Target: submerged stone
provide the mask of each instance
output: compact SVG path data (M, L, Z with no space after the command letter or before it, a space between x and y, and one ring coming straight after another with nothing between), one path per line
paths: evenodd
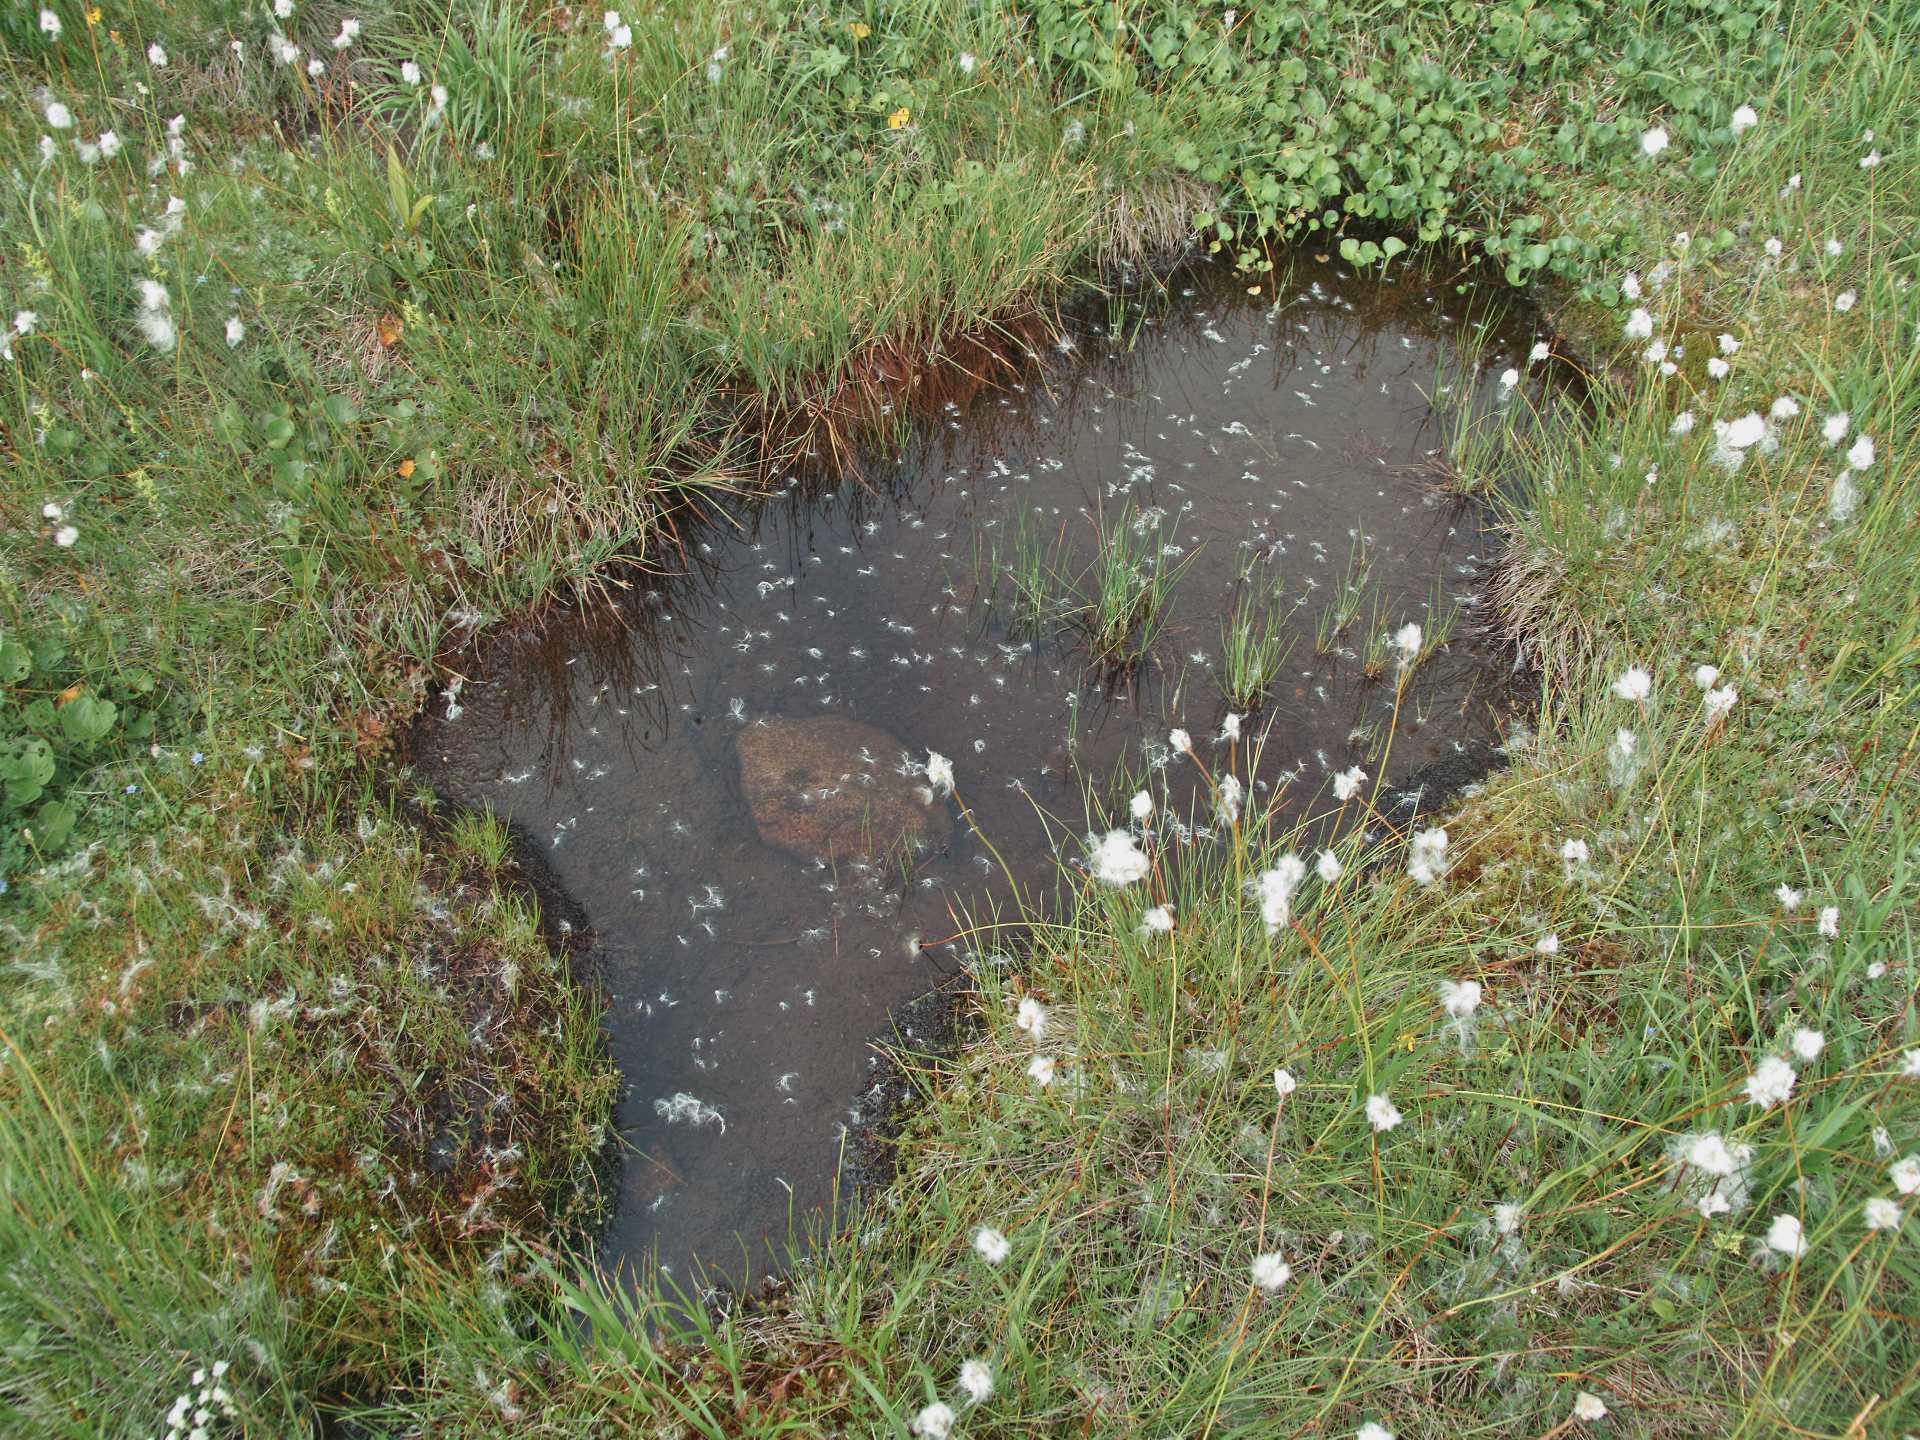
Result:
M903 841L920 841L937 847L944 844L952 828L947 806L931 798L922 780L900 773L908 748L894 736L859 722L834 715L803 719L771 719L748 726L737 737L741 786L763 843L803 856L880 856Z

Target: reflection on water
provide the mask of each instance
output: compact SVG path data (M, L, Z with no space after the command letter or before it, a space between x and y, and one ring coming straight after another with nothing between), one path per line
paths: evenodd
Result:
M784 497L717 518L687 538L684 571L625 601L498 644L477 675L420 728L420 769L448 797L508 816L590 918L614 1055L626 1074L624 1186L605 1241L610 1263L653 1256L687 1280L692 1256L737 1275L784 1245L789 1219L826 1202L848 1127L872 1117L876 1038L892 1038L889 1014L954 970L956 916L990 896L997 866L924 773L929 750L951 758L960 792L1013 871L1044 882L1057 858L1081 854L1089 797L1120 812L1133 781L1155 770L1178 797L1194 767L1169 761L1168 726L1185 726L1216 769L1231 753L1217 675L1223 621L1250 571L1278 581L1298 638L1248 736L1265 735L1255 794L1306 814L1340 769L1374 761L1392 718L1392 687L1364 675L1367 642L1461 590L1486 542L1473 512L1432 498L1405 471L1442 443L1425 397L1468 320L1454 290L1358 281L1309 263L1276 304L1251 301L1229 276L1205 276L1123 324L1088 322L1009 387L949 408L908 450L837 488L787 482ZM1071 626L1031 637L983 594L1021 525L1063 545L1069 570L1092 564L1098 531L1125 512L1183 572L1151 662L1119 684L1090 672ZM1498 676L1458 638L1419 670L1391 747L1390 779L1497 735ZM1354 626L1323 652L1315 630L1363 556L1370 581ZM1493 331L1483 374L1524 362L1531 336L1509 324Z

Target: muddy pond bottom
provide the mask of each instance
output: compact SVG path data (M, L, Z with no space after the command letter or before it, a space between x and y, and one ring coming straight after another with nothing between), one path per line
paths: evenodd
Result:
M909 1005L989 948L959 935L998 898L994 860L927 771L929 751L948 758L972 818L1013 870L1044 890L1056 866L1082 858L1089 833L1126 823L1131 791L1151 785L1166 816L1203 829L1213 821L1193 764L1169 752L1170 727L1189 729L1201 758L1292 818L1324 807L1333 774L1356 765L1394 781L1499 741L1506 663L1475 643L1470 613L1455 614L1490 546L1475 509L1437 496L1419 471L1444 455L1448 392L1494 411L1545 391L1524 318L1469 319L1467 296L1413 279L1382 285L1311 260L1256 299L1241 278L1209 271L1153 296L1103 304L998 389L967 387L905 447L839 484L775 477L776 495L683 531L687 568L622 603L501 640L421 725L414 746L419 773L451 801L503 815L586 916L613 1054L624 1072L622 1188L601 1245L606 1266L659 1264L690 1289L779 1270L807 1220L832 1201L842 1157L885 1098L875 1043L925 1044ZM1114 563L1154 583L1159 605L1127 642L1146 653L1129 671L1096 660L1084 613ZM1286 652L1259 708L1237 713L1225 698L1228 627L1263 613ZM1395 713L1387 634L1419 623L1427 650Z

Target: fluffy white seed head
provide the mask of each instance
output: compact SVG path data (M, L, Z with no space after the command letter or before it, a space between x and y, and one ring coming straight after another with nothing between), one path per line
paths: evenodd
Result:
M1750 1103L1766 1108L1785 1103L1790 1097L1797 1077L1791 1066L1780 1056L1767 1056L1757 1064L1745 1083L1745 1093Z
M959 1385L971 1404L981 1404L994 1393L994 1381L990 1366L984 1359L972 1358L962 1363L958 1378Z
M996 1266L1005 1261L1010 1253L1010 1243L1005 1235L997 1228L984 1226L975 1231L972 1243L974 1251L987 1263Z
M1122 830L1111 830L1095 844L1092 854L1092 871L1100 882L1117 887L1123 887L1143 879L1150 871L1150 861L1131 834Z
M1627 668L1615 681L1612 688L1614 696L1622 700L1634 703L1645 701L1651 693L1652 677L1646 669L1638 665Z
M1291 1267L1278 1252L1259 1254L1251 1264L1251 1279L1255 1287L1268 1294L1277 1293L1291 1277Z
M1781 1214L1773 1217L1764 1238L1765 1245L1769 1249L1788 1256L1803 1256L1808 1249L1801 1221L1795 1215Z

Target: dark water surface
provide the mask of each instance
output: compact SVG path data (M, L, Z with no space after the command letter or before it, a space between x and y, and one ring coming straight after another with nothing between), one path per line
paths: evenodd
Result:
M453 802L494 808L530 840L591 923L613 1052L625 1074L623 1190L603 1244L607 1263L657 1261L691 1283L693 1257L734 1276L767 1269L796 1221L828 1200L848 1129L874 1117L875 1041L896 1038L889 1016L957 968L956 915L991 896L994 865L949 798L920 794L928 750L952 759L961 796L1013 870L1044 884L1057 860L1083 853L1089 793L1124 825L1126 794L1149 774L1162 794L1185 795L1195 767L1168 758L1168 727L1188 727L1210 766L1236 765L1262 802L1281 795L1293 815L1324 801L1332 773L1358 762L1372 770L1392 716L1394 683L1365 675L1369 641L1463 594L1489 544L1474 511L1434 498L1408 470L1444 443L1426 398L1461 339L1477 327L1454 288L1358 280L1309 260L1273 301L1213 272L1181 283L1164 303L1108 312L1032 363L1013 388L981 393L855 482L800 485L687 533L687 571L614 608L504 640L415 738L420 773ZM1072 572L1094 561L1100 523L1141 525L1180 573L1168 623L1147 666L1119 685L1093 671L1071 623L1032 637L986 596L1023 514L1028 530L1063 544ZM1387 779L1498 737L1502 667L1457 635L1411 681ZM1248 776L1248 746L1218 741L1227 713L1216 678L1223 619L1249 586L1278 582L1298 637L1267 703L1244 727L1265 740L1257 775ZM1475 387L1490 397L1505 366L1525 368L1531 334L1514 320L1493 326ZM1359 558L1367 563L1360 618L1322 654L1315 630ZM886 847L911 823L919 840Z

